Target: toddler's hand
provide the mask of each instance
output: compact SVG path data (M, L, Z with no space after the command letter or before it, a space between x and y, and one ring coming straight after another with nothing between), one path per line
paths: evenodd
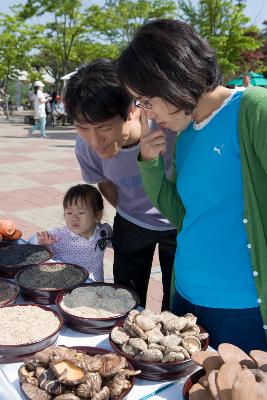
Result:
M42 232L38 232L36 233L37 239L39 245L50 245L55 243L56 241L56 239L50 234L46 231Z
M159 157L159 155L165 153L166 149L166 135L163 130L159 128L155 130L151 131L149 127L146 112L142 107L141 110L141 118L140 116L141 126L140 146L141 152L141 159L145 161L154 159Z

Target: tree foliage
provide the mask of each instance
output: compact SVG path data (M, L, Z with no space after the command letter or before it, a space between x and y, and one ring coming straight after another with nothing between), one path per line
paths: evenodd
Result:
M184 20L194 26L201 36L206 38L212 47L216 50L218 61L223 71L226 76L231 74L238 70L238 66L242 60L242 53L246 51L253 51L259 48L261 44L260 39L255 35L251 35L259 32L256 26L248 26L250 19L244 15L245 4L243 1L225 0L201 0L194 6L191 0L187 1L183 0L177 0L179 16Z
M4 14L0 14L0 76L3 81L3 88L6 104L8 101L8 87L11 79L16 79L22 70L27 70L30 63L29 52L33 47L39 31L33 27L30 28L29 26L15 16L11 16ZM8 107L6 107L7 111ZM8 111L7 116L8 118Z
M87 10L90 20L90 24L93 29L95 39L103 43L111 44L117 47L117 52L119 52L131 39L136 29L146 21L156 18L174 18L176 15L176 3L171 0L108 0L103 8L95 5L88 8Z

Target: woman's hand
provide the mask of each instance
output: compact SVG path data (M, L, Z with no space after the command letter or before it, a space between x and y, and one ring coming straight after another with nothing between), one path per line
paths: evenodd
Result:
M56 239L50 234L46 231L42 232L38 232L36 233L37 239L39 245L43 245L45 246L53 244L56 242Z
M146 112L143 108L140 109L141 113L140 117L141 127L140 145L141 153L141 159L144 161L155 159L159 157L159 155L165 153L166 149L166 134L160 127L155 130L151 131L149 127Z

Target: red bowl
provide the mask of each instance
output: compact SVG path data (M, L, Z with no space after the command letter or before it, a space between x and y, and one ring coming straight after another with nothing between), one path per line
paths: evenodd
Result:
M87 355L94 356L98 354L103 355L109 353L111 353L111 351L106 350L99 347L79 346L73 346L75 347L70 347L77 350L78 351L86 353ZM135 376L132 376L126 379L130 381L131 385L128 389L124 390L120 396L116 397L116 400L123 400L129 393L132 389L135 383ZM127 368L130 370L134 370L133 366L132 366L128 360L127 359L128 363ZM20 384L22 394L25 399L30 400L28 396L24 393Z
M104 283L89 283L81 285L79 287L90 286L110 286L117 289L120 288L128 290L132 295L135 301L135 305L125 313L114 317L104 318L89 318L79 317L66 312L61 306L61 302L64 295L71 292L71 290L65 290L59 293L57 297L55 302L59 310L63 317L66 324L71 328L75 330L87 333L103 334L109 332L115 324L119 321L124 320L130 311L138 306L139 302L139 297L135 292L130 289L123 286L118 285L110 283Z
M59 333L63 326L63 320L59 313L45 306L30 304L20 304L16 305L8 305L4 308L11 307L24 307L26 306L37 307L46 311L52 313L58 318L59 324L56 330L48 336L44 338L38 340L34 342L22 344L14 345L0 345L0 363L7 363L16 362L20 361L22 357L32 354L45 348L55 343L59 334Z
M189 391L192 387L194 384L198 383L199 379L203 376L205 375L205 370L202 368L193 373L186 381L183 387L182 393L183 399L184 400L189 400Z
M141 370L140 378L151 380L162 381L176 380L185 377L190 374L194 372L198 367L192 360L192 359L181 361L166 363L137 360L134 358L129 356L122 351L117 344L112 341L110 332L109 336L109 340L110 344L116 353L127 358L136 370ZM202 346L200 350L207 350L209 342L207 338L201 341ZM119 327L123 327L123 321L120 321L114 326ZM200 327L201 333L205 332L202 327Z
M39 304L54 304L57 295L63 290L69 289L70 290L84 283L87 279L89 275L88 271L84 268L77 265L59 262L54 263L44 263L33 265L27 267L20 271L16 274L15 279L18 285L21 289L21 294L23 299L27 300L32 301ZM21 275L25 273L25 271L32 269L35 270L42 268L42 266L51 266L51 270L56 265L60 265L58 264L74 267L77 271L81 271L83 274L83 278L76 284L68 287L54 288L39 288L31 287L31 288L23 286L20 280Z
M12 245L0 248L0 276L13 279L15 277L16 273L25 268L33 264L39 264L48 260L52 258L52 254L51 250L44 246L27 244L19 244L15 245ZM36 263L32 262L31 262L24 264L20 263L16 264L5 264L1 261L1 257L4 253L2 252L7 252L11 254L12 254L15 249L18 250L18 248L22 247L24 246L28 247L29 251L32 251L33 255L35 250L37 249L46 251L46 253L43 257L43 259Z
M6 301L0 302L0 307L6 306L6 305L15 303L16 300L19 295L20 291L19 287L14 283L6 279L2 278L0 278L0 285L2 281L2 283L5 283L10 287L14 289L14 294L5 300Z

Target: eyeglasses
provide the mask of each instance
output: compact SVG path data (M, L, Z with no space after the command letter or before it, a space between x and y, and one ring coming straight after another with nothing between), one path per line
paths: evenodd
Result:
M152 105L150 101L150 100L146 99L148 100L134 100L134 102L135 106L139 108L141 107L145 110L152 109L153 106Z

